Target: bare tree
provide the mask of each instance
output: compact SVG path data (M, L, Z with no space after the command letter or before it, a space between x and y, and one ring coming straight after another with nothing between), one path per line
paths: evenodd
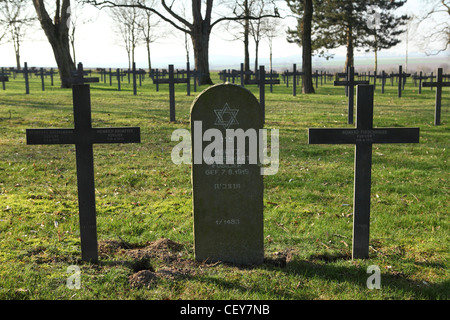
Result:
M95 17L88 17L84 14L82 14L84 7L84 3L74 1L70 8L70 21L69 40L71 45L72 51L72 55L75 66L76 64L76 59L75 40L75 36L77 28L81 25L89 23L95 20Z
M127 52L128 60L128 67L130 70L132 65L135 61L135 50L138 44L139 40L138 34L139 32L138 28L139 28L138 20L140 19L139 15L140 11L139 8L130 5L135 2L132 0L121 0L118 2L121 6L110 8L109 12L111 17L114 21L115 26L118 30L123 42L123 44Z
M436 55L448 49L450 45L450 0L429 0L421 2L421 10L424 14L415 16L418 26L422 30L423 34L420 43L422 44L422 48L427 55Z
M151 64L151 55L150 44L156 41L158 37L157 33L155 32L160 22L159 18L152 12L148 10L144 10L140 9L138 13L137 24L138 30L140 33L140 38L145 44L147 53L148 65L150 71L152 67ZM152 7L156 6L156 0L143 0L146 5Z
M270 70L273 70L273 40L279 36L280 35L281 21L280 19L276 18L268 18L263 20L263 25L262 30L269 46L269 52Z
M250 22L250 33L254 41L255 45L255 60L254 71L258 70L259 64L258 59L259 61L259 45L261 40L264 35L264 30L262 29L266 26L264 23L265 19L260 19L248 21ZM254 16L262 16L266 14L265 5L265 0L258 0L254 2L253 11Z
M33 0L33 3L42 28L44 31L52 47L56 62L58 66L61 82L61 87L64 88L71 87L69 80L71 76L71 71L75 69L74 63L70 54L69 34L70 0L55 0L54 19L50 18L49 12L45 5L44 0Z
M30 11L29 1L23 0L2 0L0 3L0 24L3 28L4 32L0 36L0 40L5 37L7 41L13 43L15 53L17 69L21 69L20 56L20 47L24 39L26 30L27 29L32 26L36 19L34 15Z
M191 37L194 54L195 64L195 68L200 72L199 84L212 84L209 69L209 43L211 32L214 26L226 20L258 19L261 17L255 17L243 14L238 16L227 16L217 11L217 18L213 21L213 0L191 0L192 17L190 21L182 17L175 6L177 2L173 1L169 6L165 0L159 0L162 8L155 8L146 6L141 0L134 0L134 4L128 5L120 4L120 2L111 0L83 0L99 7L123 7L131 6L140 8L151 11L157 15L163 20L178 30L186 33ZM275 7L272 16L279 16L277 9Z

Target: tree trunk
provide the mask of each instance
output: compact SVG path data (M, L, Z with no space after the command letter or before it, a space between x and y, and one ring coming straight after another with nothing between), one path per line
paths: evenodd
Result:
M313 7L312 0L304 0L304 12L302 24L302 57L303 85L302 92L306 94L315 93L312 78L312 53L311 32L311 28L313 12Z
M255 73L258 69L259 71L259 64L258 66L259 61L258 57L259 53L259 41L255 41Z
M15 44L15 48L16 64L17 70L21 70L20 55L20 47L19 43L17 43L17 47Z
M68 81L71 77L71 71L76 69L70 53L68 20L70 16L68 12L70 5L70 0L62 0L62 5L60 6L60 0L56 0L57 8L55 15L54 24L47 12L44 4L44 0L33 0L33 3L36 10L39 21L52 47L55 58L59 71L61 82L61 88L65 88L72 87Z
M246 83L250 78L250 74L246 73L251 70L250 69L250 63L249 46L249 42L250 24L249 19L246 18L244 21L244 71L245 73L244 78ZM245 0L244 3L245 16L249 16L248 0ZM255 73L256 71L258 69L255 69Z
M209 66L209 33L207 34L193 34L192 37L194 56L195 64L195 68L199 73L198 84L203 85L207 84L212 85L212 81L210 77Z
M211 30L211 20L212 0L207 1L207 12L205 15L205 19L202 18L201 11L201 5L202 1L196 0L192 1L193 21L190 33L193 45L195 68L199 73L198 84L203 85L207 84L212 85L212 81L210 77L209 66L209 42Z
M150 40L148 37L146 40L147 55L148 59L148 66L150 72L151 70L151 55L150 44Z
M352 31L353 33L352 27L353 26L349 25L347 27L347 53L344 72L347 72L349 66L350 67L354 67L354 63L353 36Z

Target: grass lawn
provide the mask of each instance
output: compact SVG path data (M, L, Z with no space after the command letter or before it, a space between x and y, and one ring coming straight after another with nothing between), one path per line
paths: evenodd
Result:
M194 262L192 200L189 165L174 165L171 160L171 150L178 142L171 142L171 133L178 128L189 128L189 112L192 101L205 86L187 96L185 84L176 85L176 123L169 122L168 85L161 85L158 93L149 78L145 80L135 96L126 79L122 84L122 91L118 92L116 82L91 84L92 117L93 127L124 126L140 126L141 144L94 145L97 217L100 263L92 264L81 261L76 184L75 149L74 145L26 146L25 128L73 128L72 93L70 89L60 89L58 80L53 88L47 78L45 91L41 91L40 80L34 76L30 81L30 95L25 95L24 79L20 75L6 83L6 91L0 90L0 299L170 299L262 299L275 300L304 299L447 300L450 292L449 257L449 90L443 91L441 126L434 126L434 91L424 87L420 96L409 78L401 99L397 98L397 87L388 82L384 95L378 83L374 104L374 127L420 127L420 144L379 144L373 146L370 248L368 260L351 260L354 145L307 145L307 127L354 127L347 124L347 101L343 87L334 87L330 81L316 89L316 94L292 96L292 88L277 84L271 93L266 89L266 129L280 129L280 165L278 174L264 177L264 227L265 263L255 267L239 267L222 263L207 264ZM378 266L381 273L380 289L368 289L366 282L371 275L367 270L372 265ZM81 272L79 289L70 289L67 284L69 266L77 266ZM258 87L252 86L250 90L258 97Z

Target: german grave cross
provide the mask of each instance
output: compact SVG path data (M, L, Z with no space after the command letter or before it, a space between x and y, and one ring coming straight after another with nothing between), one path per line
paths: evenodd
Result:
M338 128L309 128L309 144L355 144L355 165L353 215L353 238L352 257L358 259L368 258L369 254L370 193L371 189L372 144L383 143L419 143L419 128L373 128L373 101L374 89L372 85L359 85L357 88L357 105L356 128L352 129Z
M72 84L81 84L88 83L99 82L99 78L98 77L86 78L84 76L84 72L82 63L80 62L78 65L77 70L75 74L75 77L68 79L68 82Z
M175 110L175 83L188 83L189 79L190 78L175 78L174 75L174 67L173 65L169 65L169 78L161 79L154 78L152 83L161 84L169 84L169 99L170 121L172 122L176 121Z
M369 84L369 81L355 81L354 76L354 67L348 67L347 72L347 80L343 81L334 81L334 86L346 86L348 90L348 122L349 124L353 124L354 97L354 87L355 85L364 84Z
M434 124L436 125L440 125L441 106L442 88L443 87L450 87L450 82L443 82L443 70L442 68L438 68L437 73L437 77L436 82L424 82L423 85L425 87L435 87L437 88L436 92L435 105L435 119Z
M27 144L31 145L44 144L75 144L76 148L76 159L80 229L82 260L93 262L98 262L98 256L96 218L94 176L93 147L94 143L140 143L140 127L110 128L92 128L91 113L90 88L88 84L77 84L73 86L73 97L74 129L69 128L65 129L26 129ZM82 82L87 79L81 77L83 76L82 67L79 66L78 82Z

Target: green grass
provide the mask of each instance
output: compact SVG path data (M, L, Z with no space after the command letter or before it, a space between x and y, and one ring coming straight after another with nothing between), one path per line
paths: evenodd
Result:
M176 123L169 123L168 85L161 85L159 93L147 78L138 89L138 95L133 97L131 85L122 82L122 91L118 93L116 84L92 84L91 91L93 126L140 126L142 144L94 145L98 238L102 242L109 240L127 244L101 255L99 265L81 262L76 188L75 149L73 145L27 146L25 136L25 128L73 127L71 90L51 87L46 80L46 90L42 93L39 80L33 76L30 83L30 94L26 96L23 79L21 75L6 84L6 91L0 90L0 299L332 299L448 299L450 290L448 265L449 251L449 171L448 167L449 137L449 91L444 90L441 126L433 126L434 93L425 87L420 95L409 79L401 100L397 98L396 86L387 85L385 95L377 86L374 104L374 127L420 127L420 144L373 145L370 253L370 260L351 260L354 146L341 145L307 145L307 127L353 127L347 124L347 101L342 87L333 87L331 81L315 90L317 94L292 96L292 89L280 84L266 94L266 127L280 130L280 168L276 175L264 177L264 235L266 263L256 267L242 268L226 264L194 264L192 202L189 165L174 165L171 160L171 132L179 127L189 129L189 109L194 98L205 86L186 97L186 85L176 85ZM160 277L149 287L134 287L129 283L137 262L130 256L131 248L142 248L162 238L167 238L183 246L176 251L161 251L167 257L151 256L149 263L155 272L170 268L183 271L182 276ZM67 267L75 264L81 268L81 290L66 287ZM378 265L381 271L381 289L369 290L366 285L369 265ZM258 98L258 88L249 87Z

